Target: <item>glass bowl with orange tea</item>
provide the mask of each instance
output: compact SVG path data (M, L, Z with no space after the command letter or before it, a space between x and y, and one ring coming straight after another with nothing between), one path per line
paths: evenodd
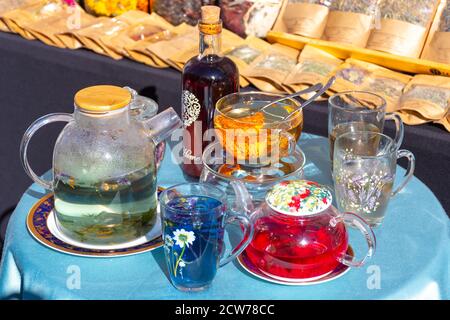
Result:
M301 134L303 127L303 112L297 109L301 106L298 101L290 99L265 107L269 103L279 99L283 95L261 92L245 92L230 94L220 99L216 105L214 117L214 126L218 139L227 153L231 155L240 162L248 164L263 165L276 161L281 157L291 154L295 149L295 145Z

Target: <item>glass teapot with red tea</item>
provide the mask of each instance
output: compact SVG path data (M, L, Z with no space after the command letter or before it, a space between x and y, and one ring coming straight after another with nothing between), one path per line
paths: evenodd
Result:
M21 160L27 174L38 184L54 192L54 210L57 226L60 232L73 240L95 246L120 244L132 241L150 232L156 224L157 212L157 195L156 172L164 154L163 141L175 130L181 127L181 120L171 107L155 116L157 107L153 101L138 96L134 90L114 86L103 85L85 88L76 94L73 114L55 113L44 116L34 122L26 131L21 143ZM56 142L53 154L53 180L47 181L35 174L31 168L27 158L27 149L31 138L37 130L49 123L58 121L67 122Z
M340 264L352 267L358 267L364 264L367 258L371 257L375 251L376 241L373 231L365 221L353 213L342 213L332 206L332 197L330 191L325 187L311 181L300 180L278 182L267 194L264 203L253 212L251 218L254 225L254 238L245 251L250 261L264 273L272 277L286 280L310 280L324 276L331 272ZM348 251L349 247L346 223L355 226L365 237L368 247L368 251L362 260L356 261Z

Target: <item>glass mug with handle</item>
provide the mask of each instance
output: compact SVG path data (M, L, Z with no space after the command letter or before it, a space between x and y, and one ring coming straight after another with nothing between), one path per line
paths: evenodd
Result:
M381 224L384 218L389 200L405 187L412 177L415 169L415 157L409 150L398 150L396 142L391 138L381 133L366 131L361 132L350 132L340 135L335 142L333 167L333 176L338 206L340 210L355 212L364 219L372 226L377 226ZM396 174L397 160L405 156L409 162L405 177L398 187L393 191L393 187ZM360 145L370 145L370 148L361 148Z
M253 227L248 217L237 212L247 212L251 205L246 203L240 195L244 193L245 186L239 182L232 183L236 193L236 202L234 208L227 208L227 196L225 192L207 183L185 183L173 186L163 191L159 197L161 208L164 245L165 256L171 282L178 289L182 291L200 291L209 287L215 277L217 269L225 265L234 259L245 249L252 239L253 235ZM220 258L224 252L224 236L225 226L234 222L239 220L243 234L243 240L224 258Z
M396 126L395 143L399 149L403 140L404 131L402 119L397 114L391 113L386 113L386 103L385 99L378 95L373 93L362 91L349 91L336 94L330 97L328 105L329 109L328 127L328 131L330 146L330 158L333 163L335 141L338 136L347 132L364 131L368 131L378 133L383 133L384 125L386 119L394 121ZM368 152L373 152L371 144L367 145L362 145L354 146L360 148L362 152L366 148Z

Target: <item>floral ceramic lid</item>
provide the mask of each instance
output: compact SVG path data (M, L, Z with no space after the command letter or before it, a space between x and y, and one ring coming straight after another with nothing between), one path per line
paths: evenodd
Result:
M326 187L322 186L315 182L304 180L295 180L291 181L282 181L273 187L266 196L266 203L274 210L281 213L293 216L307 216L322 212L330 206L332 202L332 196L330 192Z

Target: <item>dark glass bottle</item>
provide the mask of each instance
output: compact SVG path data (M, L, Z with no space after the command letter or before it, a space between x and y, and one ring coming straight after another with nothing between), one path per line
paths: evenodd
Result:
M200 38L199 55L192 58L187 62L183 70L182 79L182 110L184 126L183 147L183 171L187 174L194 177L199 177L202 169L201 158L203 150L210 141L204 141L203 136L206 130L213 127L213 120L215 105L220 98L231 93L239 92L239 73L237 68L233 61L228 58L221 55L221 34L222 24L217 16L217 21L212 23L203 19L199 24Z

